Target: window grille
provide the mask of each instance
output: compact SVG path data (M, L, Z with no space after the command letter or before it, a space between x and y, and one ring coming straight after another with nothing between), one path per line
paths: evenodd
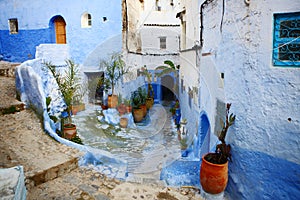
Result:
M274 26L273 59L273 64L276 66L287 66L296 67L294 66L300 67L300 12L296 13L274 14Z

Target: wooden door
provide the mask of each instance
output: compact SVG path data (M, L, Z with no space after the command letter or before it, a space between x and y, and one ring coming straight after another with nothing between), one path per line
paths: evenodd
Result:
M66 44L66 32L65 28L66 24L63 18L59 17L57 18L56 18L54 22L55 26L56 39L56 43L59 44Z

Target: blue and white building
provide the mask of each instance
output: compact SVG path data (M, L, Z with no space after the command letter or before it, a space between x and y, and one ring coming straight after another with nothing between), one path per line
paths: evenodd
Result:
M218 142L217 133L220 127L220 117L225 116L222 112L225 103L232 103L231 112L237 115L234 126L230 127L226 140L231 145L232 160L229 164L229 182L226 190L230 199L298 199L300 194L300 184L299 180L300 168L300 149L299 145L300 137L300 53L300 1L289 0L285 1L275 0L230 0L226 1L216 0L200 0L198 1L182 1L182 10L179 14L181 21L181 46L187 50L180 51L180 98L183 117L188 119L187 129L194 134L193 138L200 146L193 148L201 155L213 150Z
M76 63L83 64L88 72L99 66L99 61L109 52L122 50L122 14L121 1L88 0L90 1L67 0L56 2L48 0L39 1L21 0L2 0L0 3L0 51L1 59L12 62L23 62L37 57L36 55L55 59L55 57L63 54L73 59Z

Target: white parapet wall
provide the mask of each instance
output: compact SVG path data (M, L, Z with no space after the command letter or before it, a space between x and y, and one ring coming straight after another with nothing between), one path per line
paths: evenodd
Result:
M43 59L43 61L48 62L50 62L55 65L66 65L65 60L70 58L69 47L67 44L40 44L40 45L36 47L36 53L35 57L38 59Z

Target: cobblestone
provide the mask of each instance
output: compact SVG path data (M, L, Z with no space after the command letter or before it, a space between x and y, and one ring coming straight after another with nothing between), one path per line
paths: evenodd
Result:
M171 200L182 199L201 199L198 190L189 189L189 193L181 194L180 188L169 188L152 184L143 184L124 182L116 179L110 178L98 172L91 167L78 167L77 158L81 156L82 152L57 142L43 131L40 119L32 110L25 110L14 114L0 115L0 168L7 168L19 165L23 165L24 169L28 191L27 196L27 200L70 199L98 199L102 200L109 199L125 200L136 199L167 199ZM0 76L1 80L0 84L4 84L6 89L13 87L10 78ZM1 95L0 100L1 105L8 95Z

